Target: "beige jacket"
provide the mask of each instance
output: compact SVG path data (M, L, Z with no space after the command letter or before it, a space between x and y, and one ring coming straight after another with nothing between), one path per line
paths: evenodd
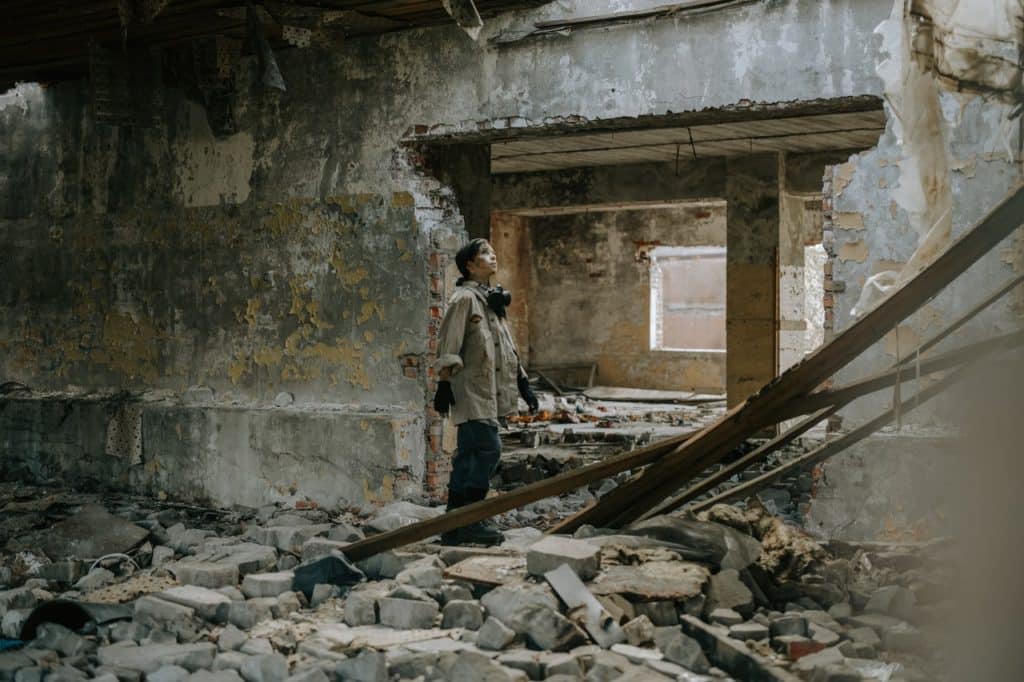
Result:
M452 386L455 402L451 409L451 418L456 425L472 420L494 419L516 412L518 403L517 379L521 370L517 352L505 319L499 318L486 303L486 289L478 283L467 281L457 289L451 298L440 328L437 369L450 368Z

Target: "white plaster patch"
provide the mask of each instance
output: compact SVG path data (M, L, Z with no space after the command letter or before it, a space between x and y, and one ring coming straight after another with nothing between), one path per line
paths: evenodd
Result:
M250 181L254 166L254 141L251 133L243 132L218 140L212 134L203 111L198 105L190 104L190 134L186 141L178 145L175 150L177 161L177 189L185 206L191 207L218 205L223 202L230 203L241 203L248 199L251 188Z

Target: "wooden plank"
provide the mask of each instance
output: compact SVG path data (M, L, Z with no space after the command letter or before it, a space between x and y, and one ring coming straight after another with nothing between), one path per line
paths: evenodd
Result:
M748 496L768 486L796 470L817 464L839 453L894 421L897 410L891 409L840 437L821 446L783 465L690 507L695 512L703 511L717 504ZM917 394L900 403L898 413L905 414L934 397L962 378L974 363L969 363L945 376Z
M560 526L560 530L571 530L585 524L606 527L620 526L636 519L674 492L680 485L721 458L751 434L778 421L778 416L788 403L808 393L880 339L890 330L956 278L1018 228L1024 218L1024 183L1019 183L1007 196L965 234L912 279L830 342L794 366L704 430L651 466L637 479L610 492L595 505L577 514Z
M841 407L860 397L894 385L898 379L903 383L913 381L915 375L900 362L900 365L851 383L833 389L818 391L786 407L781 414L783 420L832 406ZM1020 330L975 343L932 357L920 363L920 375L926 375L952 368L974 357L980 357L994 351L1024 343L1024 330Z
M856 398L869 391L859 392L855 383L837 389L812 393L793 415L804 414L818 404L821 409L792 428L774 438L767 443L644 514L641 519L675 510L752 465L763 460L771 453L787 444L822 420L827 418ZM879 387L890 386L898 375L898 367L909 363L916 357L938 344L989 306L1024 281L1024 274L1012 279L969 310L948 326L920 345L909 357L905 358L892 369L881 374L890 378ZM921 374L928 374L954 365L985 353L986 346L990 350L1001 347L1004 342L1010 347L1017 345L1024 339L1020 338L1020 332L1004 335L1000 338L970 345L935 358L921 365ZM871 378L857 383L863 388L868 388Z
M539 482L527 485L505 494L465 506L431 519L363 539L346 546L344 551L346 556L355 561L387 550L405 545L517 508L538 500L570 492L582 486L652 462L690 438L694 434L688 433L667 439L636 450L611 457L587 466L567 471Z

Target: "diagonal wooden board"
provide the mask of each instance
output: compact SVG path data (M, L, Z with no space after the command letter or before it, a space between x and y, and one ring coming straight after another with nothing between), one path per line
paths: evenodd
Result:
M730 450L761 428L777 423L782 410L793 400L803 397L863 352L957 277L1019 227L1024 219L1024 184L1019 183L1014 190L959 239L903 286L827 344L764 387L759 392L731 410L721 419L647 468L639 478L610 492L596 504L559 525L558 532L570 532L585 524L601 527L618 527L633 521L668 497L693 476L720 460Z

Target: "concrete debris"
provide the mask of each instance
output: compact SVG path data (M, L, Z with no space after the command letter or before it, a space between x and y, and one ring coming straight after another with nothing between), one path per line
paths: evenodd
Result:
M295 510L263 510L206 528L175 509L132 515L149 532L147 553L99 565L92 571L73 559L60 560L0 592L3 636L16 640L34 609L55 599L103 598L127 603L129 620L89 625L51 622L38 623L35 639L19 651L0 653L0 679L30 679L265 680L594 680L714 679L787 680L909 679L891 660L920 668L930 615L944 603L944 576L930 574L914 551L891 547L843 548L838 557L753 504L745 508L720 506L708 511L708 522L659 518L630 530L649 534L534 538L529 533L500 548L413 546L372 557L353 567L338 550L372 528L354 514L334 525L332 517ZM403 503L374 518L379 525L423 513ZM297 561L295 569L277 570L283 557ZM876 567L866 556L882 558Z

